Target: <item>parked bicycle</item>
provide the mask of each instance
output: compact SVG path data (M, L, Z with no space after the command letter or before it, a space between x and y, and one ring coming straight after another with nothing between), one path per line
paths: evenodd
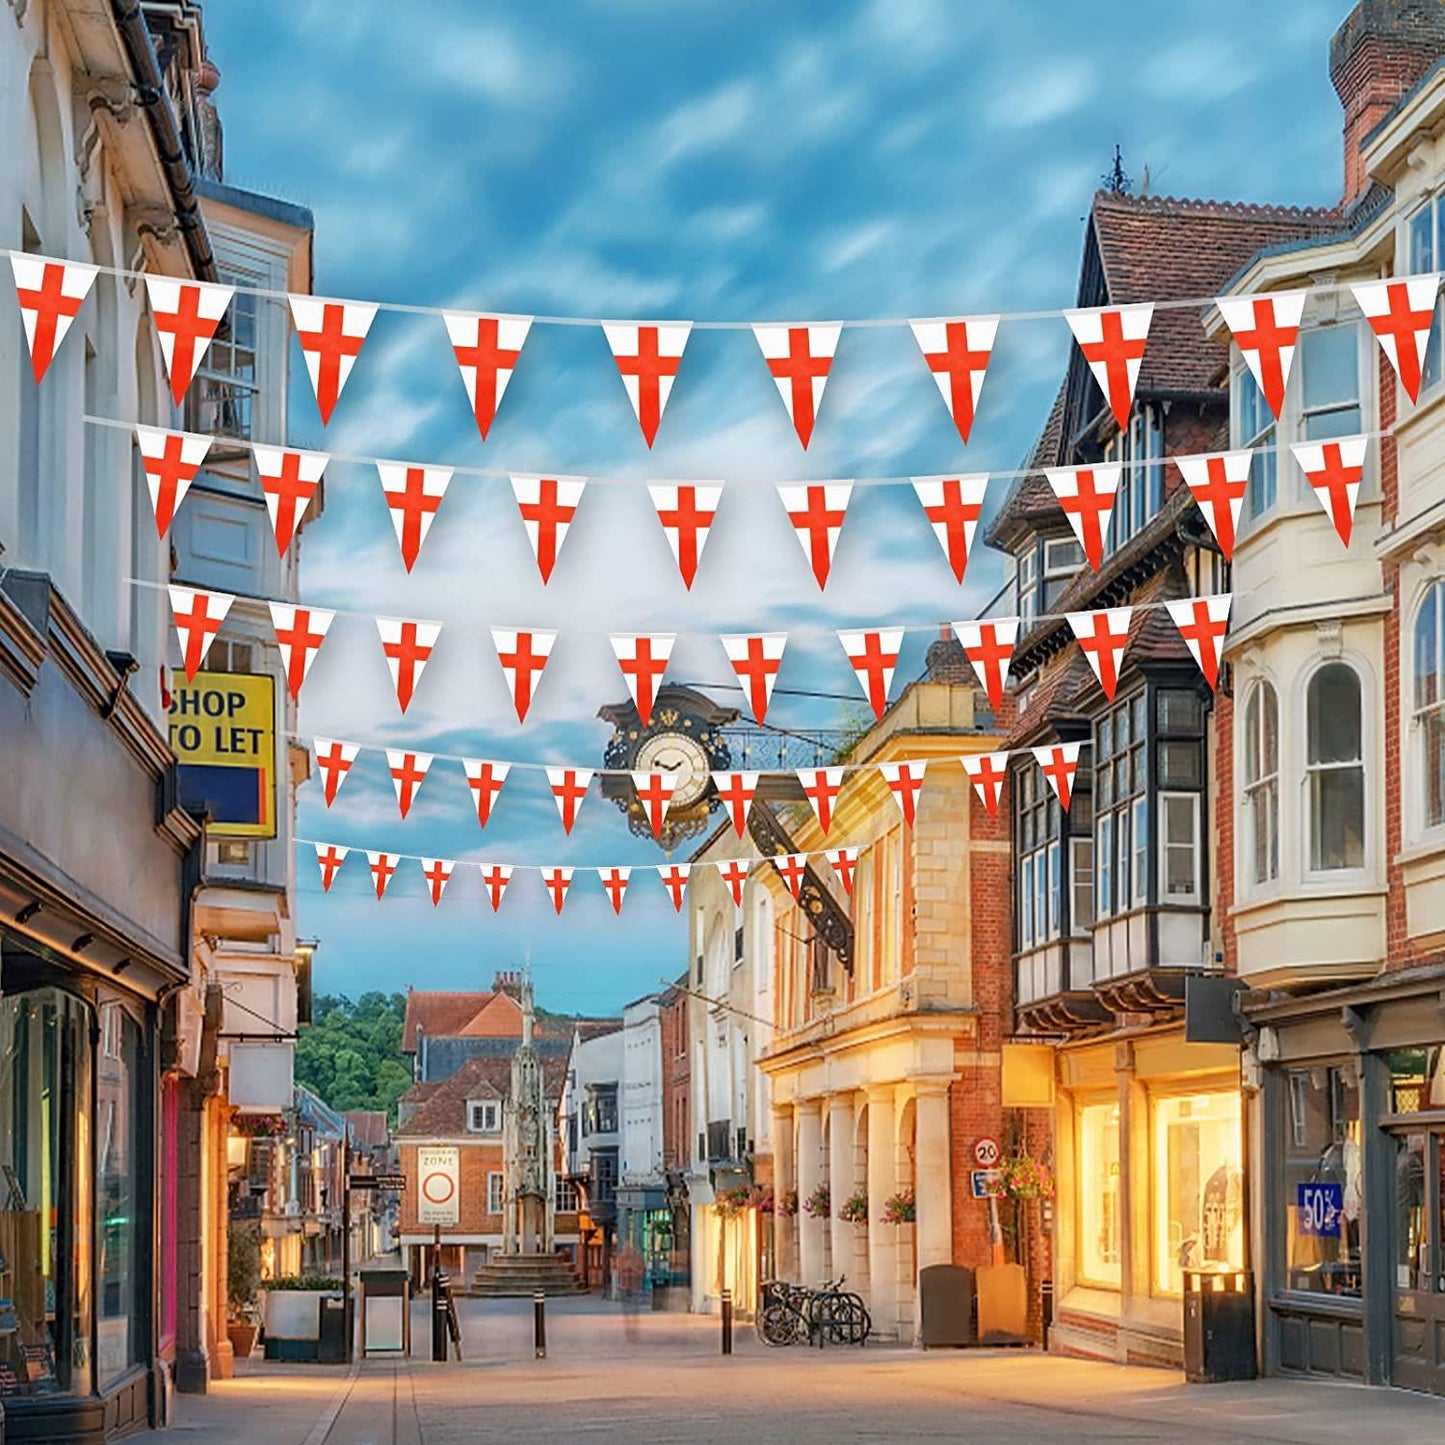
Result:
M817 1344L820 1348L828 1344L865 1344L871 1330L871 1318L860 1295L842 1290L846 1278L841 1276L836 1282L828 1282L816 1290L778 1280L766 1281L761 1288L761 1304L756 1317L758 1334L766 1345L778 1347L800 1343Z

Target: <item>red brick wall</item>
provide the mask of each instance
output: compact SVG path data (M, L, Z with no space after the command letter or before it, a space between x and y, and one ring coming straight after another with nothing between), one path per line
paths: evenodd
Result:
M457 1226L443 1226L442 1236L496 1233L501 1230L501 1217L486 1211L488 1173L503 1169L503 1149L499 1138L495 1143L459 1145L459 1218ZM408 1234L430 1233L433 1226L420 1224L417 1217L418 1168L416 1143L402 1142L401 1147L401 1172L406 1176L408 1185L401 1198L400 1232Z
M692 1158L694 1129L689 1109L691 1067L688 1026L688 995L679 993L672 1003L663 1005L660 1010L660 1029L663 1078L663 1144L664 1166L670 1169L685 1168ZM678 1108L680 1100L687 1115L683 1129L678 1127Z

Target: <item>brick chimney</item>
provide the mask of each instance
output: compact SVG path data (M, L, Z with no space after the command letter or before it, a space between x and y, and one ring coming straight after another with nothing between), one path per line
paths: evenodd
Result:
M1345 207L1358 200L1370 184L1360 154L1362 142L1397 102L1445 53L1445 0L1361 0L1330 41L1330 77L1344 110Z

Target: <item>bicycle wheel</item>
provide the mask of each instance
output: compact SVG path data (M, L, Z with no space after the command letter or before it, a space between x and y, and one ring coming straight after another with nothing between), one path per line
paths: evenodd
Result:
M845 1298L835 1293L818 1297L813 1308L813 1328L820 1347L829 1344L845 1344L850 1342L851 1326L850 1319L851 1313Z
M871 1318L862 1297L856 1294L850 1293L842 1297L847 1306L849 1343L863 1345L871 1331Z
M784 1347L798 1342L803 1330L802 1317L786 1303L773 1303L768 1305L759 1313L757 1327L762 1342L771 1347Z

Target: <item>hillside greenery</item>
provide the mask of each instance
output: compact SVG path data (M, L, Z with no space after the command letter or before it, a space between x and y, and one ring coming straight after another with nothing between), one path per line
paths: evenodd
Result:
M300 1031L295 1058L295 1077L336 1110L385 1110L395 1126L397 1100L413 1080L410 1064L401 1051L402 1029L406 1003L405 994L368 991L354 1001L343 995L318 995L314 1001L312 1024Z

